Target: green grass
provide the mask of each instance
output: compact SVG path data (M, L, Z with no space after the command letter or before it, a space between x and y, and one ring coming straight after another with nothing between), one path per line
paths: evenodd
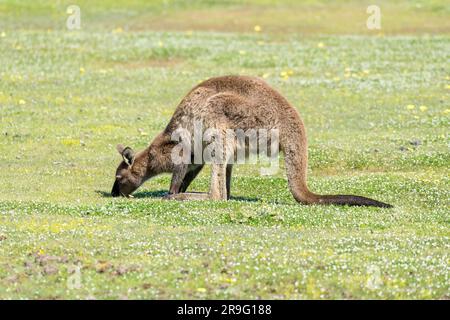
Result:
M307 298L446 299L450 298L449 275L449 114L449 8L439 1L380 2L384 17L381 32L364 30L366 2L309 1L301 5L288 0L272 9L269 1L214 3L196 2L188 8L182 3L103 1L95 6L82 1L82 29L74 32L65 31L65 2L43 1L1 1L0 10L0 298L276 298L299 299ZM113 199L108 196L120 158L115 149L117 142L143 149L168 122L177 104L190 88L207 77L226 74L242 74L262 76L296 106L304 119L309 135L310 164L309 185L314 192L363 194L393 204L395 209L307 206L296 204L288 190L284 170L272 177L261 177L257 165L236 167L230 202L173 202L159 200L169 186L170 176L164 175L150 181L137 191L135 199ZM208 169L191 185L194 191L208 190ZM67 285L76 275L81 280L79 289ZM325 17L310 24L301 21L319 15ZM252 31L255 24L261 25L262 32ZM341 13L348 13L343 22Z

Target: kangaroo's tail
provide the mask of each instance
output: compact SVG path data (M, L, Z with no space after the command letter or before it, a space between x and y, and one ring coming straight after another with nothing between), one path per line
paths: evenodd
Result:
M307 186L307 164L308 158L306 132L302 121L296 111L289 115L289 120L284 122L289 124L283 128L280 133L280 145L285 155L285 159L289 188L295 199L299 202L305 204L328 204L358 206L370 206L387 208L391 208L392 205L368 198L354 195L322 195L316 194L310 191Z
M355 206L369 206L387 208L392 208L393 206L389 204L369 198L361 196L351 195L315 195L318 197L318 201L315 203L324 204L346 205Z

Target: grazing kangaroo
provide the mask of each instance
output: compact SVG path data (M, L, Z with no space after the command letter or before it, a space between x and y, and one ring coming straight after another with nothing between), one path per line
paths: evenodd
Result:
M123 159L116 172L116 178L112 191L112 196L129 196L147 180L156 175L166 172L173 173L169 193L165 198L181 200L198 199L210 199L225 200L230 198L232 163L212 163L211 181L209 193L185 193L188 187L202 169L204 164L176 164L172 161L171 154L174 147L178 142L171 140L172 133L180 127L187 128L192 132L192 122L200 119L206 127L220 130L261 128L269 130L277 129L279 133L279 148L284 154L289 188L296 201L303 204L329 204L386 207L393 207L388 204L361 196L349 195L321 195L311 192L307 186L307 139L304 125L298 113L283 96L259 78L244 76L224 76L209 79L199 84L190 91L180 103L166 128L160 133L146 149L135 154L131 148L118 145L117 149Z

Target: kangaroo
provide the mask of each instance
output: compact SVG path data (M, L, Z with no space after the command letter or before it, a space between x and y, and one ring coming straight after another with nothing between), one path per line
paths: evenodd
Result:
M172 173L172 177L169 192L165 197L166 199L181 200L201 199L226 200L230 198L232 163L212 163L210 189L208 193L187 193L186 190L202 169L205 164L174 164L171 158L171 153L177 142L171 140L172 133L179 127L192 129L192 122L197 119L201 119L206 127L222 130L231 129L241 129L246 130L252 128L277 129L279 133L279 150L284 153L289 189L296 201L302 204L326 204L381 207L388 208L392 205L364 197L353 195L322 195L311 192L307 185L307 164L308 158L306 130L297 110L278 92L260 78L245 76L224 76L211 78L195 86L182 100L176 109L168 125L145 150L136 153L129 147L118 145L117 150L123 159L116 171L115 181L111 193L113 197L120 196L128 197L147 180L161 173Z

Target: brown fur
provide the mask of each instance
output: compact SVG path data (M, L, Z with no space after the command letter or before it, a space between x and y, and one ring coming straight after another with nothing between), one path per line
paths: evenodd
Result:
M181 101L167 127L154 140L149 147L130 159L130 149L117 146L126 161L122 162L116 172L116 180L112 194L128 196L149 178L164 172L173 173L168 199L228 199L230 194L231 174L231 165L223 164L212 164L212 171L210 192L206 194L194 193L183 193L204 165L174 165L171 160L171 151L177 142L170 141L171 133L179 127L192 131L193 120L202 120L205 128L212 127L220 130L233 129L279 129L280 149L284 153L289 187L295 199L300 203L311 204L365 205L383 207L391 207L390 205L364 197L349 195L319 195L311 192L307 186L307 165L308 159L306 130L297 110L280 94L261 79L247 76L226 76L208 79L195 87Z

